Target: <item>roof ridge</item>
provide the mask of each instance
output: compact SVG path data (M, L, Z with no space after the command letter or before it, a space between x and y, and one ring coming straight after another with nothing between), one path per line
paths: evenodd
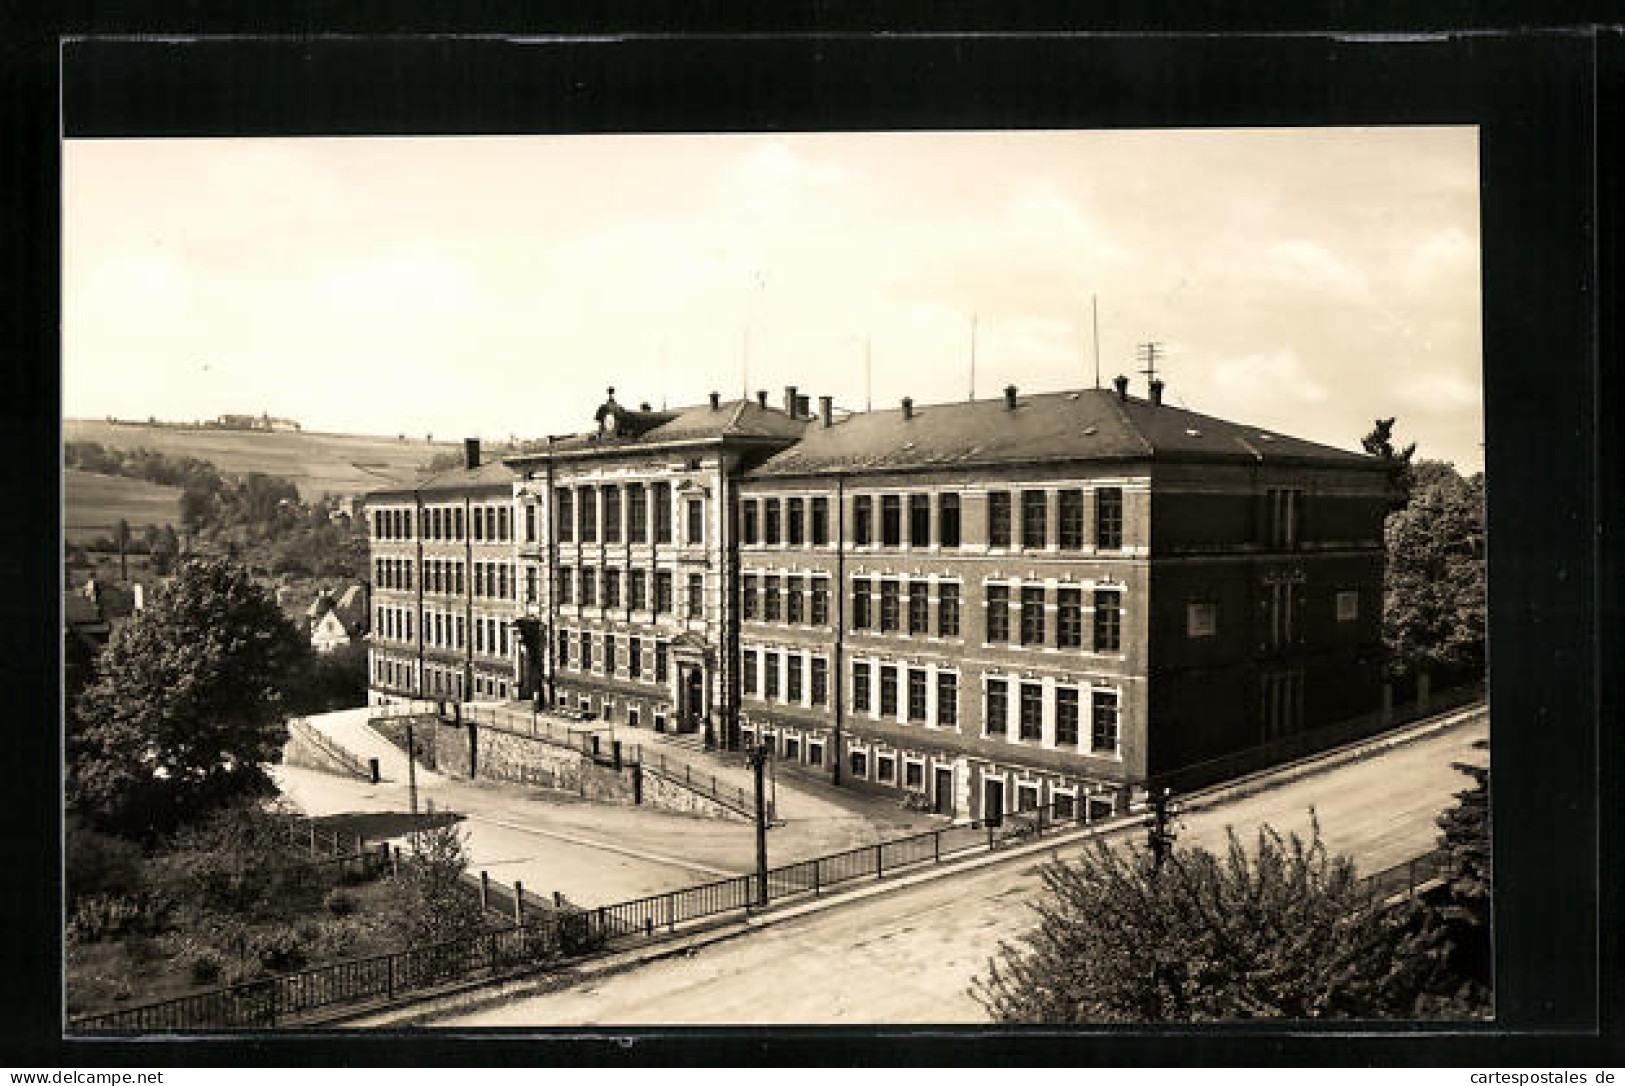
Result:
M1122 422L1127 430L1137 439L1147 454L1154 454L1155 447L1136 423L1132 419L1124 408L1124 401L1119 398L1116 393L1103 389L1095 389L1094 391L1103 394L1108 404Z

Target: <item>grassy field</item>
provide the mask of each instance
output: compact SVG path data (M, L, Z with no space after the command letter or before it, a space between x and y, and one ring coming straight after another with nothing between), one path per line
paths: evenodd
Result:
M428 442L419 437L406 438L302 432L263 432L192 429L107 422L103 420L64 419L63 441L95 441L109 448L128 449L147 447L172 456L190 456L213 463L224 474L238 474L256 471L291 479L306 500L318 499L325 493L356 495L412 479L418 469L435 454L460 448L459 442Z
M69 469L64 471L64 526L66 537L73 541L115 536L118 520L125 519L136 533L146 525L179 524L181 488L161 486L136 479L100 475Z

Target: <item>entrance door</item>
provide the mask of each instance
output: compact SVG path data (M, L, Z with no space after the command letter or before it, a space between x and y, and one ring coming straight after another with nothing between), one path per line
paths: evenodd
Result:
M954 778L953 769L944 767L936 767L935 772L935 785L934 812L939 815L946 815L951 816L954 812L954 798L953 794Z
M984 781L984 796L983 819L990 825L998 825L1002 823L1002 819L1004 804L1004 786L1001 780L988 779Z
M691 668L686 671L683 686L683 731L693 731L698 729L702 720L704 705L703 675L699 668Z

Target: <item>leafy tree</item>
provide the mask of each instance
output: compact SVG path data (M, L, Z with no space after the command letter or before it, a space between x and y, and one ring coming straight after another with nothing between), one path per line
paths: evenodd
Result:
M1391 672L1400 679L1424 670L1458 678L1482 673L1485 662L1486 598L1484 554L1484 490L1482 473L1466 480L1448 462L1418 461L1411 470L1410 501L1404 508L1390 514L1386 522L1387 560L1384 617L1384 634Z
M231 799L269 789L261 764L275 760L282 743L283 702L310 649L296 628L242 568L217 559L193 559L182 565L176 577L156 592L150 605L117 631L100 660L97 677L78 700L67 737L68 803L94 827L147 838L200 816Z
M971 991L995 1020L1007 1022L1060 1023L1195 1022L1258 1018L1327 1019L1407 1017L1425 1006L1431 962L1407 912L1380 908L1372 889L1358 878L1349 858L1328 854L1316 824L1310 841L1263 828L1250 855L1232 831L1224 857L1199 848L1175 849L1158 873L1148 855L1115 850L1102 842L1078 860L1045 865L1037 927L1014 944L1004 943Z
M1472 786L1456 794L1457 802L1438 818L1445 885L1435 899L1425 900L1427 931L1433 954L1442 960L1440 1006L1458 1011L1458 1016L1489 1016L1493 1011L1493 967L1491 925L1491 821L1489 767L1455 762L1452 766L1473 780ZM1480 740L1474 747L1488 749L1488 743Z
M470 907L469 891L460 881L468 865L465 835L454 823L414 831L409 837L410 853L400 868L398 879L398 920L403 941L407 944L417 946L473 936L484 929L485 919L477 907Z

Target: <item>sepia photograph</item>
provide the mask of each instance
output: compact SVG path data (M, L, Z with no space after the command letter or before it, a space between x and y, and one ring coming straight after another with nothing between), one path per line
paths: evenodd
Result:
M1253 1022L1493 1023L1480 130L1462 125L67 139L62 143L62 979L65 1035L727 1026L1150 1026Z

